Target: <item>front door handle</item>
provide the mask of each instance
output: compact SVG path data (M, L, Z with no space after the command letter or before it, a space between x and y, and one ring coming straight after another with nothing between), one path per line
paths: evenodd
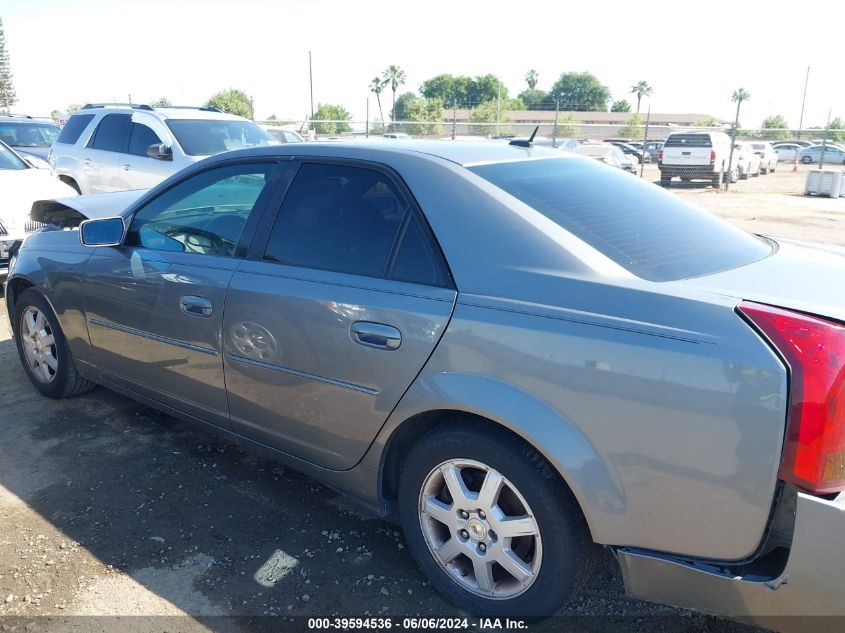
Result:
M180 297L180 308L183 313L192 316L207 318L212 315L213 309L211 301L204 297L187 295Z
M359 321L352 324L350 328L352 337L355 342L368 347L389 350L395 350L399 348L401 344L401 333L397 328L384 324L363 321Z

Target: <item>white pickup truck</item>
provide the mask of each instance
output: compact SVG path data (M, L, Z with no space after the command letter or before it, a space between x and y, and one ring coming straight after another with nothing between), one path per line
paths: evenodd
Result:
M729 171L730 137L722 132L678 132L669 135L658 155L658 165L661 175L661 186L669 186L673 177L678 177L685 182L695 179L709 180L715 188L721 186Z

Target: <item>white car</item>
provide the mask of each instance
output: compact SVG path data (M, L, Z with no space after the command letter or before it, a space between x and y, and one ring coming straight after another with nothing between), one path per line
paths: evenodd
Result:
M288 143L299 143L304 142L305 139L300 135L295 126L283 126L261 125L261 128L283 144Z
M794 143L779 143L773 146L773 149L777 156L779 161L787 161L792 162L805 146Z
M87 104L69 118L50 150L48 160L54 175L84 194L150 188L185 167L217 153L249 147L280 144L277 140L252 121L208 107L171 107L161 108L135 104Z
M751 176L759 176L761 171L761 161L760 156L756 154L751 143L739 141L734 144L733 164L736 168L739 179L747 179Z
M685 182L697 179L710 181L714 187L720 187L727 176L733 181L736 175L736 169L729 169L729 157L731 145L731 138L723 132L705 132L694 131L672 133L666 139L662 147L658 152L658 165L660 172L660 184L668 188L673 177L678 177Z
M35 168L4 143L0 141L0 278L5 278L8 272L10 252L15 244L24 240L27 235L44 225L30 220L30 212L33 203L37 200L68 197L77 195L73 189L50 175L48 171Z
M766 174L775 171L779 159L771 144L767 142L752 142L750 144L753 150L760 158L760 169L762 174Z

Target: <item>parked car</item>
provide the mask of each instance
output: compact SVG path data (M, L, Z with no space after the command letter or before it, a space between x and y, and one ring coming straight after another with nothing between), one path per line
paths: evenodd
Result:
M571 151L575 148L581 145L583 142L578 139L570 138L568 139L557 139L557 143L556 145L557 149L565 151Z
M778 160L791 162L795 160L796 155L800 153L804 146L794 143L779 143L773 145L773 149L778 157Z
M293 126L283 126L261 125L262 129L272 136L281 143L299 143L304 142L304 138L299 133Z
M805 164L818 163L822 158L823 151L823 163L841 164L845 164L845 150L835 146L828 145L823 148L822 146L813 146L802 149L799 154L799 161Z
M776 171L778 156L770 143L766 142L750 142L753 151L760 157L760 173L765 174Z
M208 107L155 107L133 104L87 104L69 118L50 150L48 160L55 175L81 193L99 193L151 187L187 166L217 153L248 147L280 143L252 121Z
M669 186L673 177L678 177L685 182L697 179L709 180L715 187L721 186L726 175L735 180L736 170L729 170L729 159L731 144L730 136L722 132L675 132L667 137L662 148L658 152L658 165L660 172L660 182L662 186Z
M401 139L406 140L411 137L406 133L398 132L388 132L382 134L382 137L388 139L392 139L396 140Z
M647 141L645 144L645 150L649 155L652 162L656 163L658 158L658 154L660 150L663 146L663 141ZM643 143L636 143L635 146L639 149L643 149Z
M792 144L798 145L802 147L809 147L815 145L816 143L812 141L808 140L792 139L794 140L786 140L774 142L773 145Z
M735 142L734 149L733 159L737 169L739 179L747 179L751 176L758 177L761 172L761 157L755 152L751 142Z
M651 163L651 157L649 153L643 151L641 147L637 148L628 143L614 141L610 143L619 148L625 154L634 157L638 164L647 163Z
M619 168L635 174L637 170L637 166L633 159L629 159L619 148L609 143L582 143L571 150L573 153L591 157L610 166Z
M37 119L27 115L0 115L0 140L13 149L21 156L34 156L42 160L46 160L49 148L60 132L60 128L51 122Z
M588 574L592 541L614 549L627 591L639 598L753 618L769 615L843 615L845 492L843 402L845 350L845 304L830 282L845 275L845 251L753 236L658 187L565 152L502 143L386 142L282 145L223 154L189 167L151 190L87 196L33 205L33 218L65 230L38 231L23 242L6 283L7 306L23 370L38 393L61 399L102 385L256 447L344 492L383 517L397 510L408 548L437 589L470 614L517 618L553 615ZM804 630L806 620L790 618L782 629Z
M35 168L7 145L0 140L0 203L0 279L5 278L8 271L10 252L31 233L45 224L31 220L30 211L34 201L51 198L61 198L77 195L70 187L54 178L47 171Z

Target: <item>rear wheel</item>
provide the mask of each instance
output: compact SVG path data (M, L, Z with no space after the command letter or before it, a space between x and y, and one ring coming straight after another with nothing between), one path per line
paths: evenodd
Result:
M719 171L717 175L713 177L712 182L712 186L715 188L719 188L723 185L724 179L724 172Z
M668 176L661 175L660 180L660 185L663 187L669 187L671 184L671 178L672 177Z
M95 384L80 376L56 316L45 298L35 290L30 288L24 291L14 304L13 315L13 324L16 344L21 361L28 378L35 388L44 395L53 398L64 398L74 396L92 389Z
M811 164L813 161L812 157L808 156L804 156L803 158L802 156L801 162L804 164Z
M459 607L479 616L537 618L553 615L565 603L586 574L592 548L587 527L572 494L542 458L528 446L482 424L467 423L433 431L416 444L404 463L398 495L400 517L411 554L438 590Z

